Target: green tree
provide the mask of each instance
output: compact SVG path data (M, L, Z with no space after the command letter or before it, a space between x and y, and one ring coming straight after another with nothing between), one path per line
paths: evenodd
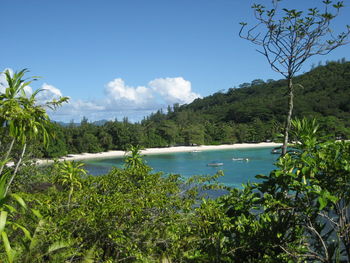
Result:
M7 183L6 194L8 191L22 162L27 146L28 141L35 138L42 137L44 145L47 145L49 140L49 131L51 124L50 119L46 113L45 106L53 109L68 101L68 97L63 97L58 100L54 100L46 102L45 105L37 105L36 95L42 90L37 90L29 96L25 93L25 89L33 80L25 80L24 75L29 71L25 69L13 74L8 70L4 72L7 81L7 85L4 93L0 94L0 129L6 129L3 133L9 137L11 141L7 151L4 157L4 160L8 160L13 149L14 144L16 141L21 145L22 149L19 159L15 163L15 167L11 177ZM0 166L0 176L2 174L5 164Z
M55 132L53 137L50 141L50 147L38 147L42 152L44 157L47 158L56 158L67 155L68 151L67 150L67 145L66 140L70 140L67 135L65 135L63 127L56 123L52 123L52 128ZM38 144L42 144L42 143L39 139Z
M99 140L102 147L104 151L107 151L112 149L113 147L113 140L112 136L108 133L102 128L99 132L98 135Z
M202 145L204 142L204 127L201 125L196 125L192 124L183 129L182 133L183 133L184 140L186 145Z
M167 141L168 145L174 145L178 136L178 132L179 133L177 125L172 121L168 120L165 120L159 123L158 131L161 137L165 139Z
M56 177L55 182L60 184L65 187L69 189L68 201L67 205L69 209L74 190L79 189L83 186L82 185L80 181L80 179L82 175L86 175L86 171L82 168L84 165L83 163L72 161L64 161L62 162L57 162L55 165L57 169L58 174Z
M325 55L338 47L347 43L346 40L350 33L350 26L347 24L347 31L334 36L330 28L331 21L339 14L339 10L344 6L342 1L332 5L332 1L328 0L324 1L324 11L321 11L317 8L310 8L305 15L303 11L283 8L280 13L278 4L281 0L274 0L272 9L266 9L262 4L253 4L254 13L258 23L245 32L247 23L241 23L242 27L239 33L239 36L263 48L258 52L266 57L272 69L286 77L288 90L288 111L285 125L282 155L286 154L288 141L288 136L290 128L294 104L294 87L293 80L296 74L301 68L305 61L311 57L317 55ZM334 12L329 9L333 8Z
M126 168L131 170L134 171L138 170L143 171L143 170L146 166L142 157L141 152L141 148L138 144L137 146L130 146L128 150L125 154L126 156L124 162L125 162L125 166Z

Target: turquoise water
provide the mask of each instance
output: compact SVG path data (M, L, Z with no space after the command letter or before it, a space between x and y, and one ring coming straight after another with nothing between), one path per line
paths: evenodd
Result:
M147 163L156 172L161 171L167 174L170 173L179 174L185 177L189 177L195 175L213 175L219 170L223 170L225 175L219 179L219 182L232 187L241 187L242 183L253 182L257 181L254 175L261 174L267 174L274 169L274 163L278 156L270 153L272 148L260 148L256 149L217 150L197 152L177 153L153 155L143 156ZM123 158L111 158L105 159L88 160L84 161L86 165L85 167L91 174L96 175L107 173L113 166L122 167L123 163ZM211 167L206 164L216 162L224 163L218 167ZM238 159L241 158L248 158L249 161L241 160L232 160L232 158Z

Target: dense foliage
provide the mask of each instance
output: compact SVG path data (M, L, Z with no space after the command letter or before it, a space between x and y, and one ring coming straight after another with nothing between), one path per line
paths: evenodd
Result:
M25 157L27 138L42 138L50 126L44 108L35 104L35 100L27 101L25 94L21 92L16 96L10 96L10 91L0 97L1 133L7 135L1 137L2 154L0 162L0 260L5 263L28 262L160 262L164 263L197 262L273 262L350 262L350 142L334 140L333 136L325 137L315 120L296 119L292 122L294 143L290 152L278 159L275 169L268 175L258 175L259 183L249 184L240 189L233 189L218 185L215 180L222 173L209 177L193 177L186 181L178 175L165 175L153 172L144 162L137 146L131 147L123 169L115 168L103 176L88 176L80 163L66 161L47 167L40 167L30 164ZM7 77L10 84L17 78L18 84L8 86L8 90L16 86L20 92L24 86L19 74ZM216 199L205 198L208 189L222 191L222 196ZM35 109L39 110L36 116L27 115ZM7 115L10 109L17 115ZM20 120L28 120L27 124Z
M87 176L79 163L65 162L47 168L23 167L16 179L14 201L6 203L12 207L6 228L6 234L14 252L12 262L306 262L345 262L350 259L349 211L350 207L350 142L325 140L319 133L316 121L293 120L293 135L298 141L291 152L278 160L276 169L268 175L259 175L260 183L245 186L242 190L232 189L214 184L216 177L195 177L185 182L179 175L166 176L154 172L143 161L136 147L126 158L125 169L115 168L106 175L98 176ZM217 189L223 188L227 191L218 199L203 199L205 189ZM6 257L6 247L0 247L2 258Z
M187 105L169 107L167 113L159 111L146 118L139 123L132 124L126 118L121 121L107 121L99 126L89 123L87 119L83 119L80 125L71 124L65 127L55 124L56 138L48 149L42 149L41 154L47 157L57 157L69 153L96 152L117 149L125 150L130 145L140 145L144 147L164 147L172 145L217 144L243 142L259 142L267 140L276 140L281 132L286 113L287 99L286 101L287 84L285 80L272 81L254 80L250 83L244 83L238 88L232 88L225 92L218 92L212 95L195 101ZM319 65L307 73L294 78L295 91L295 106L294 113L295 117L313 117L317 118L323 133L330 134L335 138L350 138L350 63L344 60L337 62L329 62L325 66Z

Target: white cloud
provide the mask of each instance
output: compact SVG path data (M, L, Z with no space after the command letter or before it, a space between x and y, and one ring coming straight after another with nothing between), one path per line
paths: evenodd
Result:
M153 80L149 82L149 86L152 87L155 92L159 93L168 104L181 103L179 104L189 103L201 96L191 91L191 82L186 80L181 77L177 77L175 78L160 78Z
M41 88L42 89L37 95L37 97L38 101L42 101L44 102L49 101L55 99L59 99L57 98L62 97L62 92L58 89L52 85L50 85L46 83L44 83Z
M69 104L64 105L53 114L54 119L65 120L75 119L77 122L84 116L91 120L122 118L126 116L133 121L137 121L161 108L165 109L169 105L176 103L182 104L191 102L196 98L200 97L200 95L192 91L191 82L181 77L175 78L158 78L149 82L147 86L137 86L135 87L126 85L123 79L117 78L107 83L105 87L105 97L99 101L91 102L93 101L71 100ZM51 85L49 91L58 95L62 95L58 89L53 89Z
M125 82L121 78L117 78L111 81L106 85L105 92L107 101L111 104L120 103L126 107L127 106L133 108L142 107L146 105L153 99L152 90L144 86L132 87L125 85Z
M12 69L8 68L4 69L0 74L0 93L4 93L6 88L8 87L8 83L7 83L5 74L3 73L7 70L9 70L11 76L12 74L13 76L13 72L14 73Z
M87 101L77 100L76 101L72 101L69 105L70 105L72 109L76 110L80 110L82 109L88 111L100 111L105 109L105 107L96 103Z
M192 91L191 82L181 77L171 78L158 78L151 81L147 85L133 86L126 85L123 79L116 78L106 84L104 91L106 96L97 101L74 99L70 99L69 103L65 103L55 111L47 110L53 120L68 121L72 120L79 121L85 116L91 121L103 119L121 119L126 116L132 121L137 121L157 110L164 108L175 103L183 104L192 102L196 98L200 97L200 95ZM43 104L46 102L70 94L63 94L61 90L50 84L44 83L41 87L42 91L39 92L36 97L39 104ZM4 74L0 72L0 92L3 92L7 86L7 82ZM25 86L25 92L28 96L34 92L30 86ZM9 69L12 74L13 70Z
M80 121L83 117L87 117L90 120L99 120L104 118L105 108L101 103L97 103L89 101L75 100L69 100L69 102L64 104L60 107L54 111L48 110L49 116L50 114L51 119L58 121L62 121L67 122L71 120Z
M32 88L29 86L25 86L23 89L26 95L26 96L30 96L33 92Z

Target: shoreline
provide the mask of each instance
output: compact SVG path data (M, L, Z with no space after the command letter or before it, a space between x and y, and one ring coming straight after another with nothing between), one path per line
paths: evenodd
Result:
M262 142L260 143L243 143L235 144L213 145L189 146L178 146L163 148L148 148L140 151L142 155L163 154L175 153L186 152L195 152L217 150L241 149L262 148L277 147L282 145L282 143L266 142ZM58 161L66 161L64 160L73 161L77 161L93 159L101 159L108 158L121 157L125 156L125 151L117 151L115 150L113 151L94 153L68 154L69 155L59 158L58 157ZM35 161L37 165L46 165L55 162L51 159L39 159Z

